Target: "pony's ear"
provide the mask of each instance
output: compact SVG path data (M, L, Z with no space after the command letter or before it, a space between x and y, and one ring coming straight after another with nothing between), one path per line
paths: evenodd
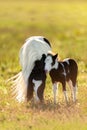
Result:
M58 52L57 54L53 56L53 59L56 60L58 56Z

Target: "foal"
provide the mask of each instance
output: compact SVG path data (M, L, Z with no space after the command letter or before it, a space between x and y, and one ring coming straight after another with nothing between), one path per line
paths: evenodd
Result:
M77 62L76 64L75 60L71 59L65 59L65 60L61 62L57 60L57 55L59 54L54 55L50 53L49 52L45 60L45 71L48 72L49 72L52 82L53 86L54 99L54 103L56 103L56 94L57 86L57 82L60 82L62 84L64 95L66 102L66 103L68 102L68 98L66 92L66 83L67 81L70 87L71 88L73 89L72 93L73 97L73 102L77 101L76 100L76 90L77 86L76 84L78 69Z

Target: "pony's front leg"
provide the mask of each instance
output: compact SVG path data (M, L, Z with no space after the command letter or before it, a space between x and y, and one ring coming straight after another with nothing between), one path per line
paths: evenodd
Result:
M54 104L56 104L56 100L57 92L57 82L56 82L54 83L53 84L53 90L54 100Z

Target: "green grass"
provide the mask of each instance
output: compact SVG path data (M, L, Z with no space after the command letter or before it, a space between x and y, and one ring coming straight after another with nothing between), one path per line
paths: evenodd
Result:
M41 0L33 1L29 1L27 0L23 1L11 0L5 1L7 0L1 0L0 3L0 129L3 130L26 130L30 129L35 130L54 130L52 129L59 130L87 130L87 42L87 3L79 1L71 2L67 0L62 2L56 0L54 1L46 0L48 1L39 1ZM60 105L53 105L53 99L52 90L51 88L52 84L48 75L46 86L45 95L45 104L37 106L31 103L27 103L21 104L18 103L12 98L10 90L10 85L5 82L8 78L14 75L19 72L21 68L19 62L18 56L20 47L24 44L25 39L33 35L42 35L49 39L52 45L53 51L59 54L61 60L62 59L69 57L76 59L79 67L78 82L78 101L75 105L70 101L69 107L64 103L63 95L61 85L59 87L59 99ZM68 91L70 96L69 89Z

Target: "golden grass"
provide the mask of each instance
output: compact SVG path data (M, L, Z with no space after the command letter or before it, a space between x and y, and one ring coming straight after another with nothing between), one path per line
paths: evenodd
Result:
M52 129L59 130L63 130L61 129L68 130L86 130L87 128L87 70L87 14L87 3L81 2L63 2L53 1L49 2L49 0L45 1L13 1L9 0L7 1L3 0L5 1L0 1L0 57L0 129L3 130L26 130L30 129L35 130L54 130ZM59 87L59 104L54 105L53 103L52 84L48 75L45 93L45 103L41 105L36 105L32 103L25 104L20 104L15 101L12 97L10 91L10 85L5 83L6 79L19 72L21 68L20 68L18 56L19 50L22 45L27 37L34 35L42 35L46 37L50 40L54 53L58 52L61 59L68 57L74 58L77 62L79 67L78 82L78 102L74 105L71 100L68 107L64 101L61 85ZM69 89L67 85L68 92L70 97Z

